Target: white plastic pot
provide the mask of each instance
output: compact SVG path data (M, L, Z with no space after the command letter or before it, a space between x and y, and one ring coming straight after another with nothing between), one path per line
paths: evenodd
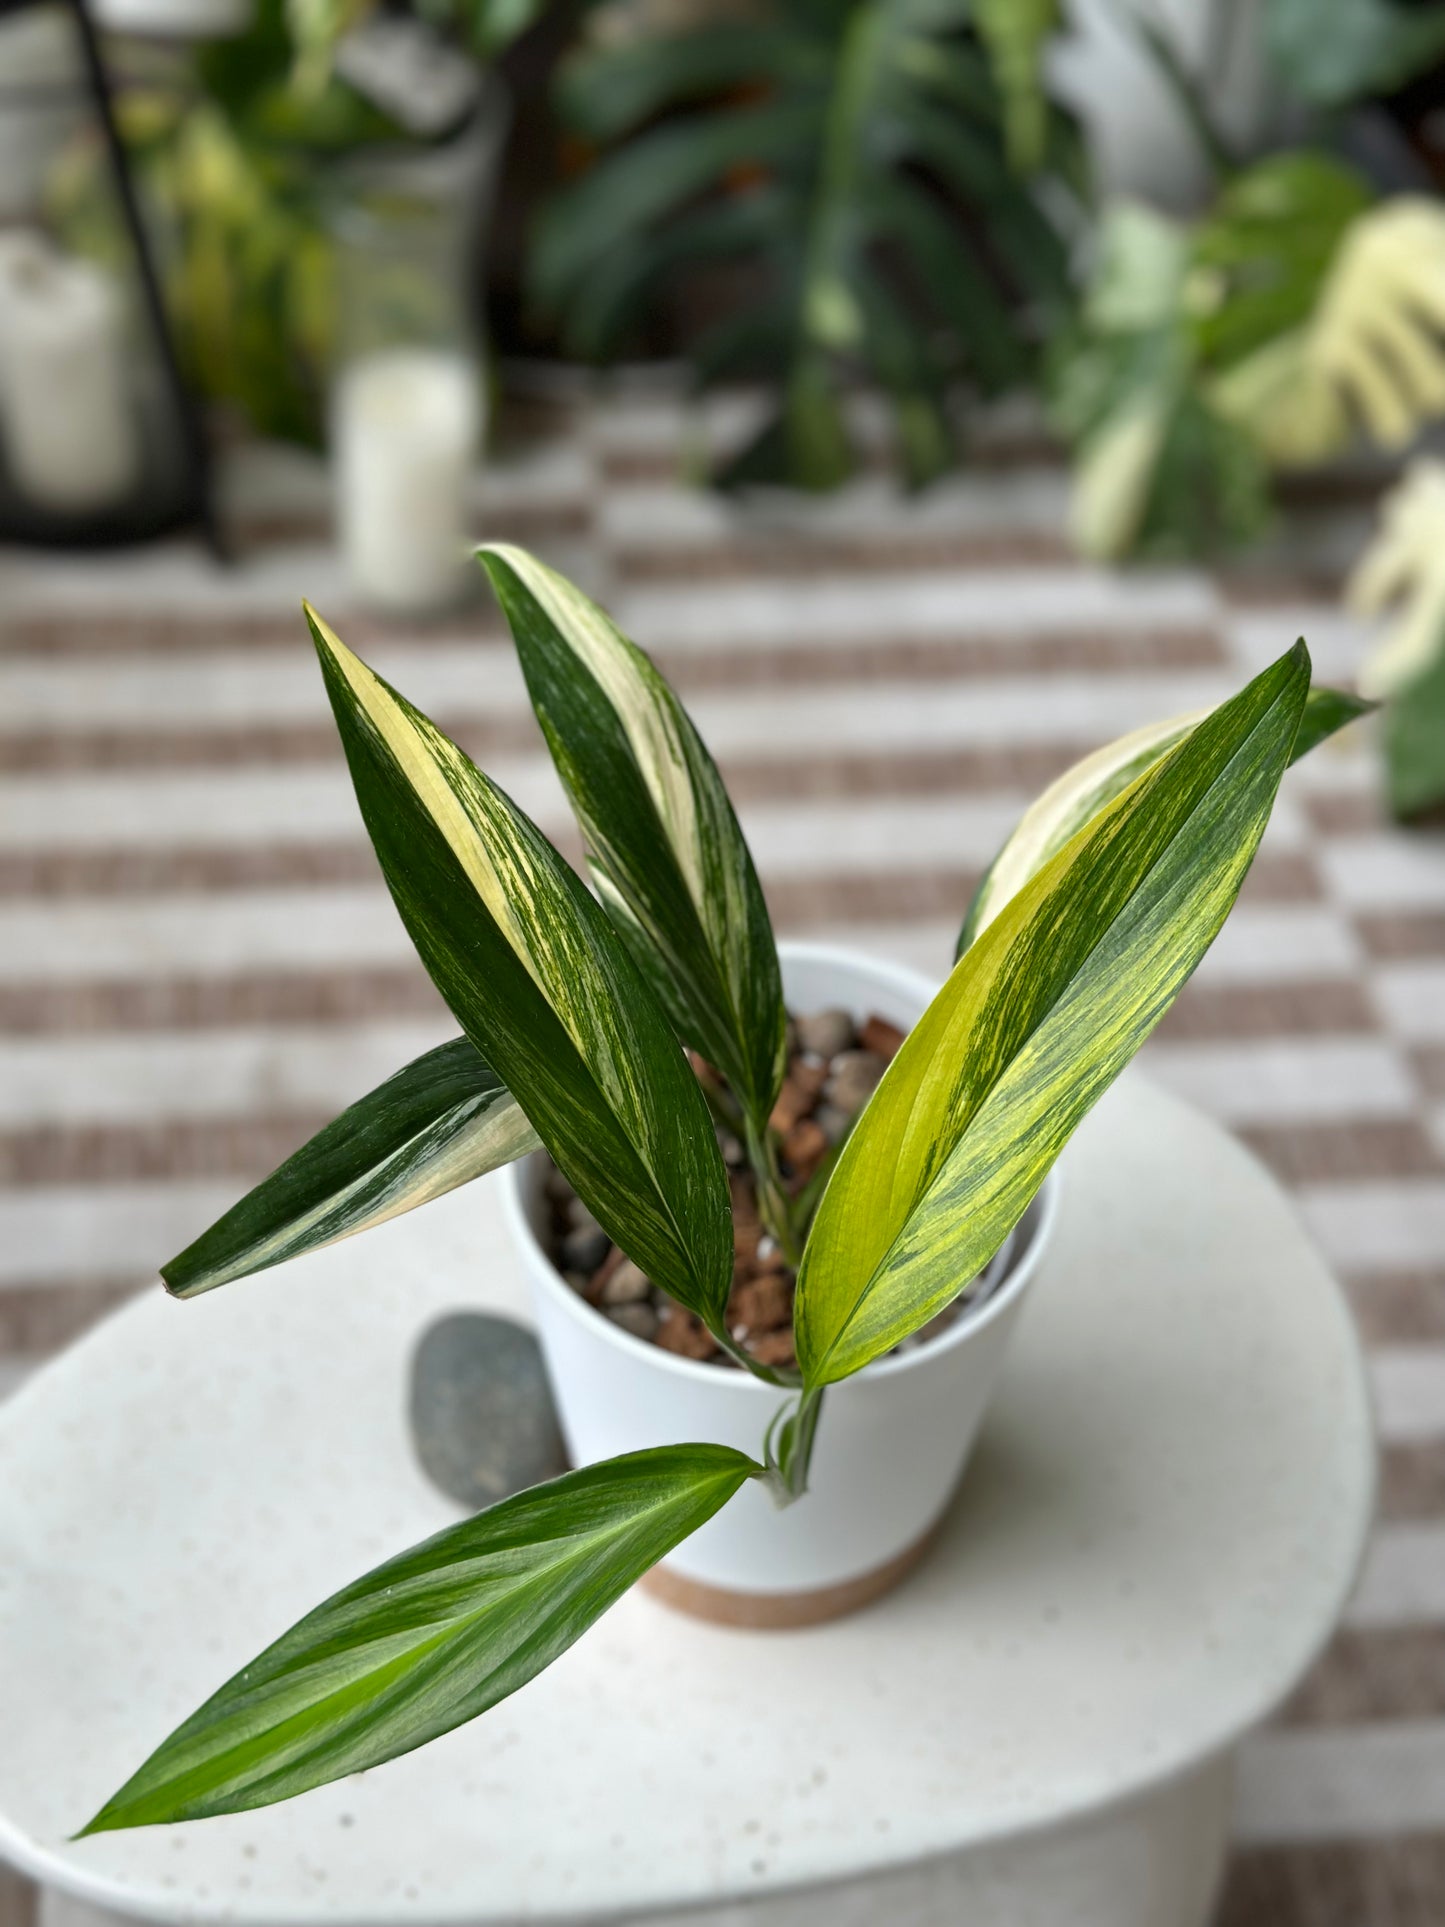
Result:
M760 1484L750 1483L650 1576L653 1590L688 1610L741 1624L797 1625L852 1609L894 1584L924 1551L961 1475L999 1375L1007 1343L1052 1229L1057 1180L1049 1178L999 1262L1008 1273L980 1305L939 1337L911 1351L880 1360L826 1392L806 1497L781 1511ZM509 1169L505 1193L508 1218L520 1246L564 1435L575 1465L634 1450L680 1442L717 1442L760 1456L764 1430L787 1395L742 1372L684 1359L626 1333L589 1306L559 1275L543 1247L545 1163L537 1156ZM912 971L823 945L780 946L788 1007L803 1013L841 1005L861 1020L874 1012L907 1030L930 1000L935 986Z

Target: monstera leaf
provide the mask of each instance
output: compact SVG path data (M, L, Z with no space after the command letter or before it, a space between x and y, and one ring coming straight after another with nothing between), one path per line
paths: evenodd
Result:
M1271 461L1282 467L1315 463L1345 449L1358 426L1385 449L1400 449L1445 409L1445 211L1422 197L1399 197L1357 217L1343 234L1310 319L1226 370L1213 385L1214 402L1232 419L1249 428Z
M1078 172L1070 133L1055 113L1039 116L1008 35L1008 89L1002 93L966 0L858 0L831 8L783 0L761 22L750 18L590 47L573 57L562 79L562 109L579 133L609 150L544 213L532 262L533 294L562 319L568 347L586 357L615 355L661 290L722 263L746 276L736 303L692 350L703 379L759 374L779 389L776 410L722 479L828 488L847 475L855 458L840 396L844 380L863 374L891 398L899 454L912 481L921 484L952 460L954 439L946 391L961 374L992 391L1015 383L1033 359L1037 312L1067 299L1064 244L1042 202L1008 159L1005 123L1062 178Z

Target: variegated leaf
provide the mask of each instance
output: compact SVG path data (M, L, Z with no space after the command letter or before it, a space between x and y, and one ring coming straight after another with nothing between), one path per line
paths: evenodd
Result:
M754 866L718 771L681 703L650 659L618 630L607 614L560 576L520 549L492 545L479 552L513 632L534 708L583 832L597 891L683 1037L722 1071L760 1133L777 1096L784 1066L785 1015L773 932Z
M1085 757L1062 774L1030 805L982 878L969 905L955 951L960 957L1015 893L1095 815L1211 712L1199 710L1139 728ZM1310 691L1291 757L1291 763L1375 705L1347 692L1315 687Z
M540 1141L506 1086L465 1037L428 1052L341 1113L181 1253L161 1267L161 1275L175 1296L190 1297L364 1230L406 1212L537 1148Z
M848 1376L935 1316L977 1274L1024 1211L1075 1126L1127 1063L1174 999L1226 918L1256 849L1294 743L1309 684L1309 655L1301 642L1134 780L1010 899L964 955L893 1061L847 1142L814 1222L799 1275L795 1312L798 1356L810 1389Z
M517 1495L442 1531L332 1596L246 1666L170 1735L82 1830L87 1834L251 1810L390 1760L479 1715L522 1686L568 1648L647 1569L717 1512L760 1467L738 1451L712 1444L685 1444L636 1453L589 1467Z
M502 1077L554 1159L606 1230L656 1283L718 1329L731 1283L732 1239L726 1179L705 1099L662 1009L595 900L530 820L431 723L372 672L308 609L308 616L366 825L400 914L427 970L468 1036Z

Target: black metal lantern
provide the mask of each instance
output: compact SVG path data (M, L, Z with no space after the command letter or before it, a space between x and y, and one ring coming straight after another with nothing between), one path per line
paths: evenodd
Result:
M6 190L0 213L0 540L82 546L136 542L193 525L215 545L207 453L199 416L182 378L93 23L83 0L0 0L0 31L18 48L21 14L42 25L35 37L61 57L29 62L0 50L0 170ZM110 229L104 249L82 255L56 237L45 211L45 151L64 139L90 142L106 181Z

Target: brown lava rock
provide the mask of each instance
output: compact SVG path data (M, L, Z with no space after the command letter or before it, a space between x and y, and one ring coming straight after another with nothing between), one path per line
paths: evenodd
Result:
M789 1021L789 1066L771 1117L783 1183L794 1198L812 1183L816 1190L904 1034L877 1014L858 1027L847 1011L832 1009ZM551 1215L550 1255L574 1289L620 1329L680 1356L737 1369L695 1314L678 1305L609 1240L554 1166L545 1184ZM737 1134L720 1124L717 1136L728 1174L734 1233L734 1278L725 1321L734 1342L771 1367L795 1365L792 1313L795 1278L760 1220L754 1180ZM724 1081L713 1066L690 1050L689 1061L717 1109L726 1115L733 1104Z

